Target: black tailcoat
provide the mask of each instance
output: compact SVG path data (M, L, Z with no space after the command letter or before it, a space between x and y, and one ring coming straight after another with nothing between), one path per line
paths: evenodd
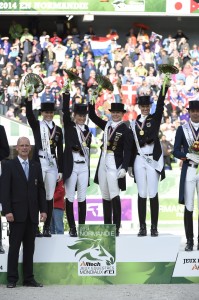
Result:
M65 93L64 95L63 93L63 113L64 133L65 142L64 157L64 170L63 177L64 181L70 177L73 169L73 158L72 151L75 151L79 152L83 157L84 155L82 151L75 124L71 119L69 107L70 101L70 95L69 93ZM90 152L90 147L92 135L93 134L89 133L89 129L87 125L85 125L85 130L83 133L85 137L89 134L89 135L86 141L87 146L89 149L89 154ZM89 160L90 158L90 154L88 158Z
M29 124L32 129L34 137L35 143L35 147L34 154L33 156L36 161L40 161L38 156L39 150L42 150L42 146L40 130L40 123L35 117L32 110L32 101L26 101L26 113L28 121ZM52 139L52 143L50 146L51 150L51 154L55 155L57 158L58 173L63 173L63 136L62 129L58 126L56 126L56 131L54 136ZM50 132L52 133L53 128ZM55 126L54 121L53 124Z
M10 151L7 138L5 130L3 126L1 124L0 126L0 162L4 159L8 157L10 153ZM0 190L1 188L1 173L0 175ZM0 197L0 204L1 202L1 195Z
M110 140L110 144L107 148L107 150L110 150L114 152L114 156L116 165L116 168L119 168L120 166L127 171L127 170L129 166L130 160L133 150L134 141L132 131L123 123L120 124L112 135ZM90 104L89 107L89 116L92 121L99 127L103 130L105 129L107 122L96 115L94 106ZM126 177L118 179L118 183L119 187L122 191L127 189L126 188ZM98 180L98 170L101 157L102 153L102 150L101 153L96 172L94 180L95 183L99 183ZM120 138L119 139L118 141L115 140L116 136ZM103 148L103 144L102 147L100 148Z
M179 159L183 159L183 161L180 179L179 194L179 202L180 204L184 204L185 203L184 194L184 188L185 182L188 166L189 161L190 160L186 159L186 155L189 151L189 146L184 133L183 128L182 126L179 126L176 132L173 155L177 158Z
M167 93L168 87L166 87L165 90L165 94L163 97L161 88L157 103L156 110L154 114L149 114L146 119L143 129L144 133L144 135L140 135L140 130L138 126L135 127L139 144L141 148L146 145L149 144L154 143L153 154L153 160L158 161L162 153L162 150L159 137L159 131L162 118L164 109L164 101L166 93ZM165 174L164 167L161 172L161 180L165 179ZM141 127L141 123L139 121L141 115L139 115L136 120ZM136 155L132 157L132 161L131 164L133 165L134 160Z

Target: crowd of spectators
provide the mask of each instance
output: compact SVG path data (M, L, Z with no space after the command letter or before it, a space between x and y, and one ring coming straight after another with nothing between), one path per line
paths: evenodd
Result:
M112 102L123 102L126 106L127 112L124 118L125 123L139 115L139 109L136 103L137 95L150 95L152 101L151 112L155 112L158 95L162 81L162 75L157 68L161 64L173 64L179 69L179 73L171 76L171 84L165 100L165 108L161 128L161 134L168 143L170 148L173 144L176 128L181 124L188 121L189 115L186 109L189 100L199 91L199 55L198 44L190 45L188 37L180 30L164 37L139 27L137 34L135 28L131 28L125 34L125 43L120 43L121 38L115 29L104 34L111 42L103 55L95 56L92 46L92 40L97 38L93 28L89 27L87 32L80 34L78 27L72 27L66 36L58 36L56 32L51 33L44 31L40 34L36 35L13 20L8 31L8 36L0 38L0 114L13 119L26 123L25 102L26 93L23 82L26 74L34 73L42 77L45 86L44 91L39 94L35 93L33 97L33 108L35 116L39 117L40 102L50 101L55 103L57 114L60 114L62 107L62 98L60 92L68 79L68 75L64 70L72 67L76 69L81 80L71 84L71 107L76 103L86 103L91 100L93 89L97 87L96 74L107 76L110 80L114 88L113 92L104 91L97 100L96 107L98 115L105 119L110 117L109 109Z

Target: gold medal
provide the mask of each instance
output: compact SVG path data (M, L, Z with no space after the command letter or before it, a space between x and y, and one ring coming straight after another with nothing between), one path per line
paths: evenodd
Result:
M85 141L84 143L83 141L82 146L85 147L87 146Z
M50 145L52 145L52 140L48 141L50 142Z
M107 146L110 146L110 142L107 142Z
M141 129L139 133L142 137L144 135L144 131L142 130Z

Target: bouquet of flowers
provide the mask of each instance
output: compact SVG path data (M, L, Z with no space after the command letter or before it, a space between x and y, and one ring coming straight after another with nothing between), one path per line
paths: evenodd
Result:
M113 91L113 86L109 79L105 76L101 75L96 75L96 81L98 84L97 88L93 90L92 94L91 99L92 104L96 102L96 99L100 92L104 89L111 91Z
M171 77L170 79L171 74L177 74L179 72L178 68L173 65L167 64L161 64L160 66L159 64L159 69L160 73L166 74L165 75L163 83L163 87L162 94L164 97L165 93L165 88L167 85L171 85L170 84Z
M64 72L67 73L68 77L67 83L64 85L60 92L61 93L65 92L71 89L71 82L74 81L78 81L82 79L78 76L78 73L76 69L75 68L71 68L69 69L64 69Z
M191 153L193 153L199 155L199 141L194 141L192 145L190 146L189 151Z
M195 162L197 164L198 164L197 170L196 174L198 174L199 170L199 141L194 141L192 145L189 148L189 152L188 156L189 154L188 158Z
M24 85L26 89L26 96L35 94L34 93L34 92L39 93L43 91L44 87L44 83L42 79L39 75L32 73L30 73L26 75L24 79Z

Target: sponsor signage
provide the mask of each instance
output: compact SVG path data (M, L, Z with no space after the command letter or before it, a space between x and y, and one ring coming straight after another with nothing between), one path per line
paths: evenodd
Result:
M103 222L103 212L102 199L95 196L89 196L86 201L87 203L87 211L86 222ZM122 221L128 221L132 223L132 198L127 196L128 197L122 197L121 201L122 211ZM78 203L76 200L74 203L74 212L75 220L78 221Z
M174 270L173 277L199 277L199 251L193 251L189 252L181 251L183 252L179 252L176 262L175 268Z
M115 243L115 225L79 225L79 230L78 234L79 238L74 244L67 247L72 250L75 251L75 255L79 255L78 266L78 276L116 276L116 266Z

